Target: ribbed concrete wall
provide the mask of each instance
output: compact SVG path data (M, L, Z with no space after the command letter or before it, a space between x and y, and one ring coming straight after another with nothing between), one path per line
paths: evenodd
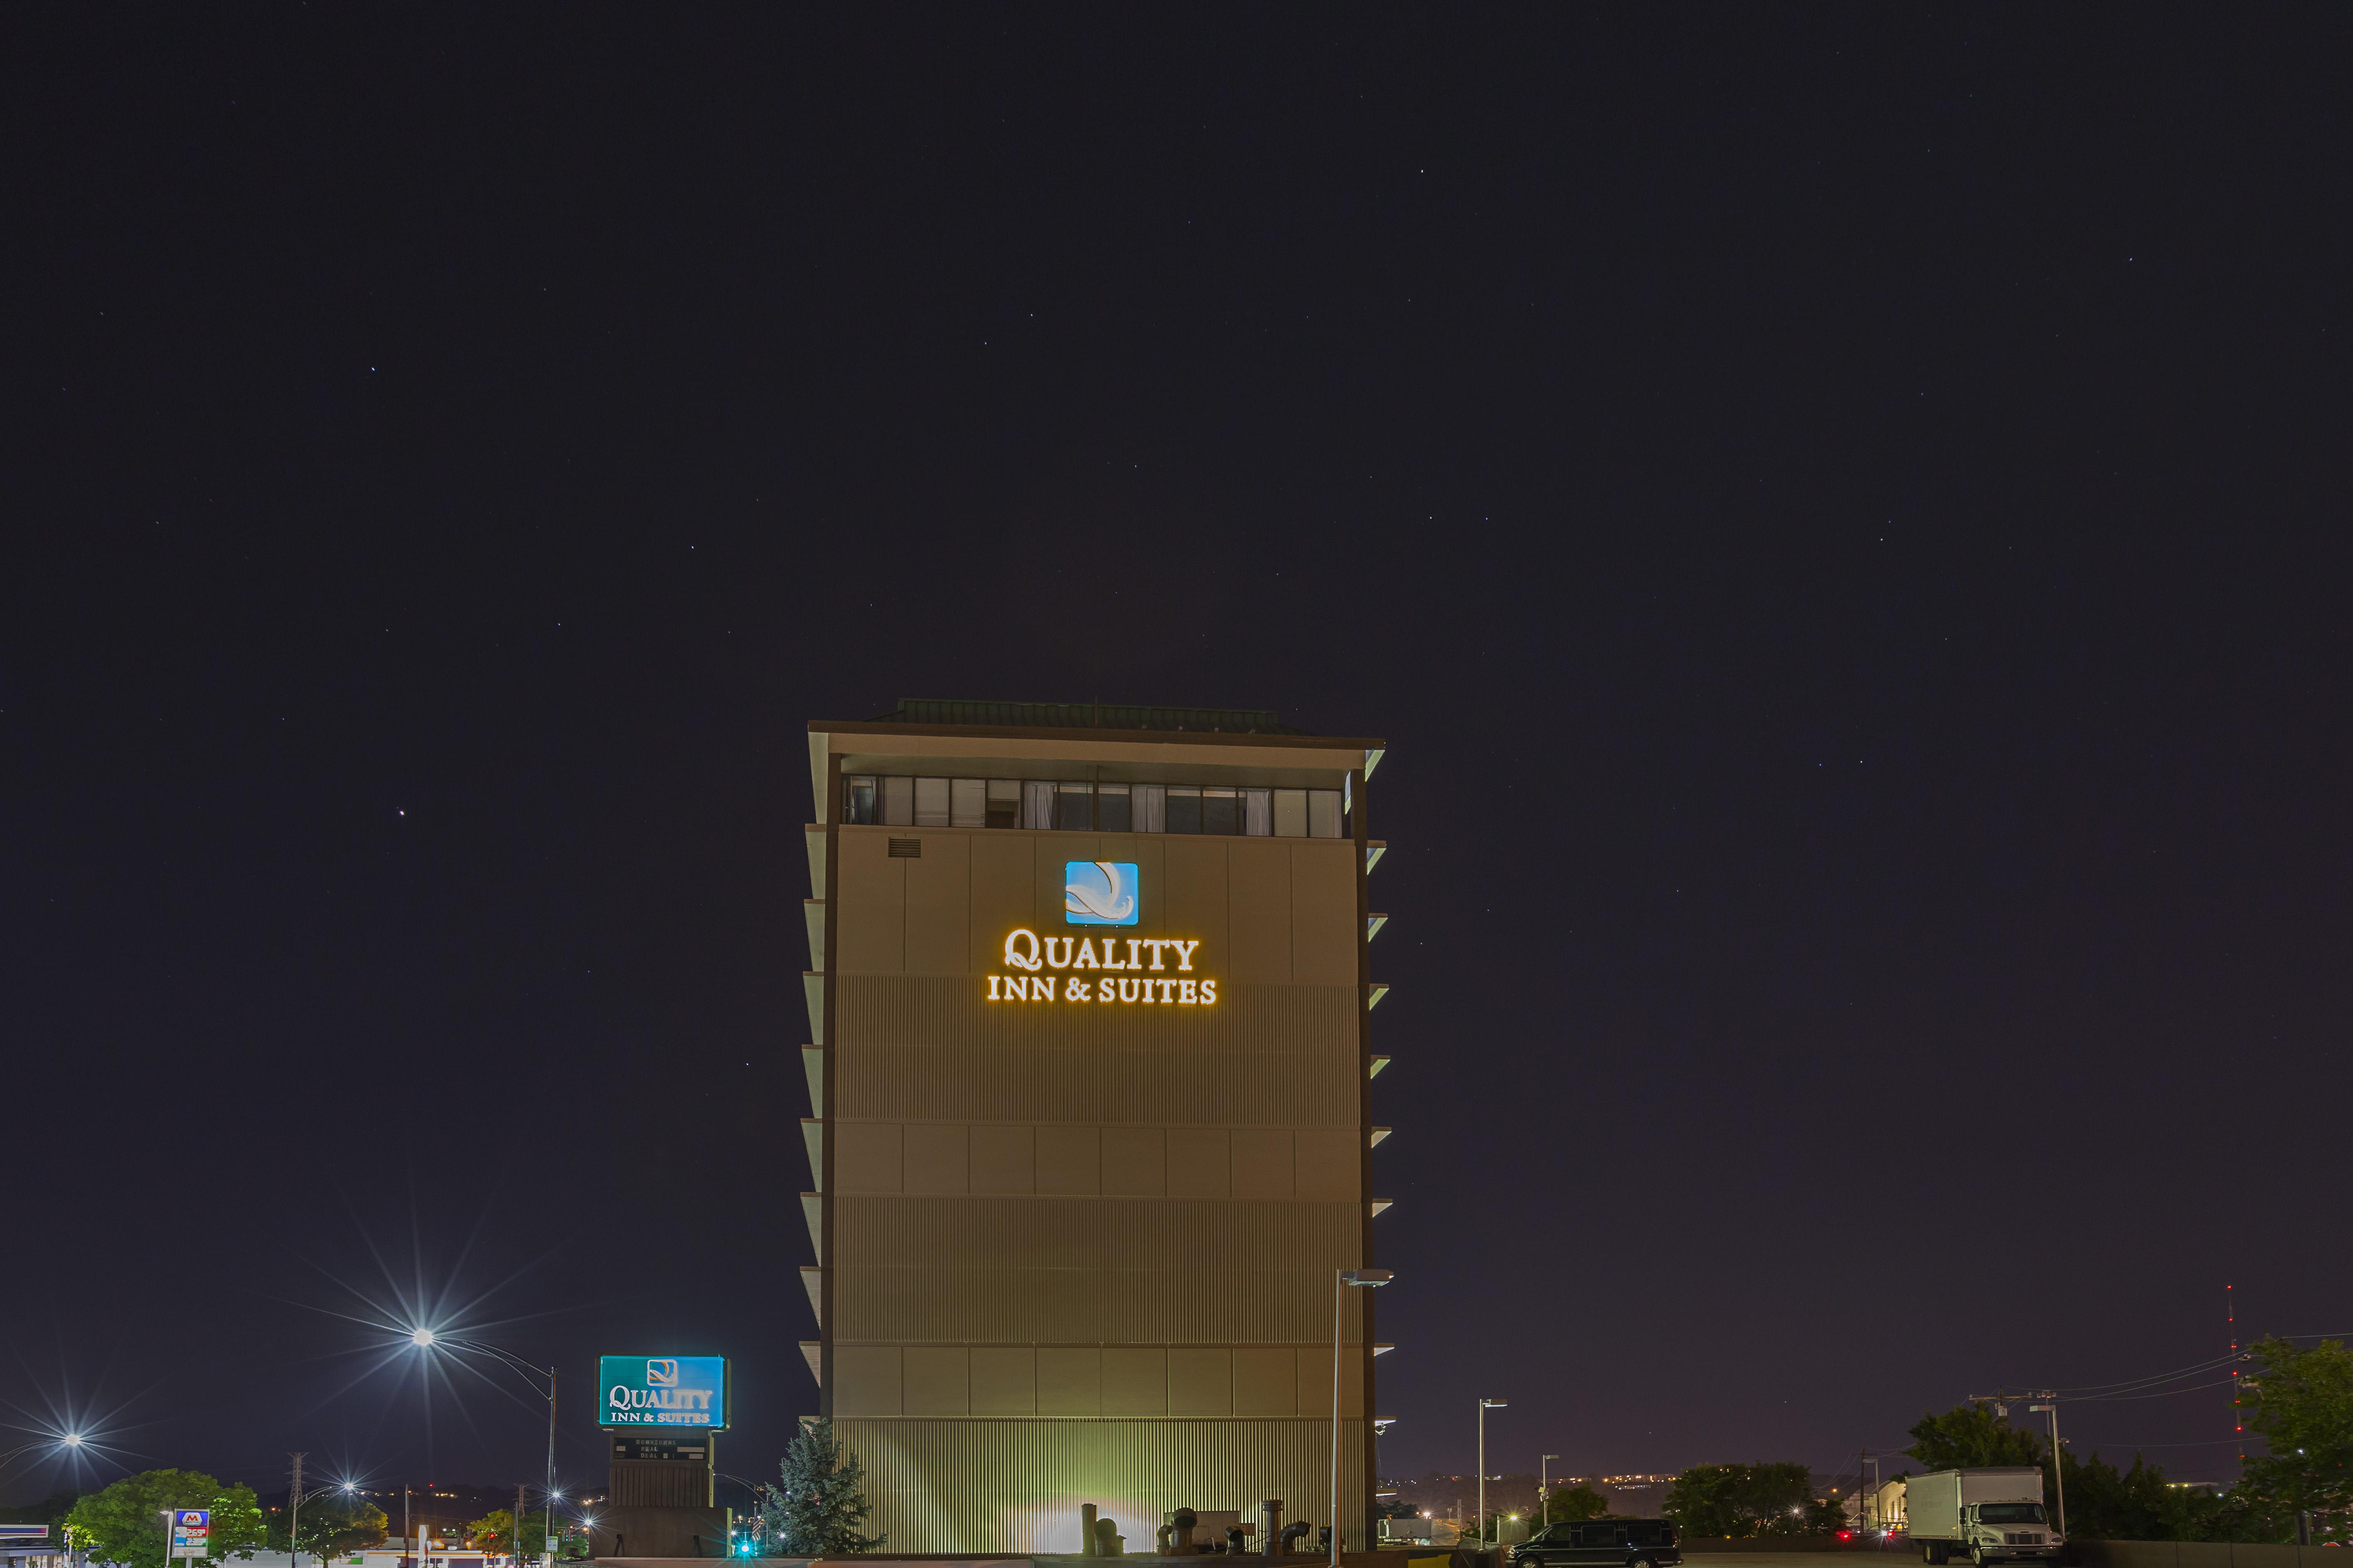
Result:
M1355 1205L1110 1199L1045 1201L995 1198L836 1198L836 1342L1092 1342L1330 1343L1334 1289L1327 1270L1302 1268L1297 1260L1353 1253L1360 1222ZM1350 1326L1360 1319L1362 1293L1350 1291Z
M839 1058L838 1113L845 1117L1088 1121L1177 1121L1249 1125L1355 1126L1359 1116L1354 1030L1362 997L1354 985L1279 986L1226 983L1214 1008L1105 1007L1082 1003L988 1003L980 999L978 977L847 975L837 976L841 1041L859 1047Z
M1329 1518L1330 1421L1032 1421L842 1419L839 1430L869 1468L869 1496L892 1531L888 1552L964 1552L973 1541L1014 1552L1077 1552L1080 1507L1090 1501L1118 1521L1131 1552L1150 1552L1162 1513L1176 1507L1240 1510L1250 1519L1262 1498L1282 1497L1290 1517ZM1363 1423L1344 1421L1342 1428L1343 1517L1363 1514Z
M1077 1551L1079 1505L1093 1501L1125 1526L1131 1551L1149 1551L1162 1513L1181 1505L1253 1513L1261 1498L1284 1497L1291 1517L1334 1518L1329 1467L1334 1272L1364 1262L1364 1083L1357 848L1352 842L842 827L837 844L828 1074L829 1400L846 1437L870 1466L876 1522L897 1552ZM1142 937L1198 941L1195 973L1219 982L1214 1006L988 1001L984 975L1002 972L1005 932L1018 926L1060 938L1065 861L1099 858L1138 863ZM1364 1292L1346 1292L1342 1518L1364 1517Z

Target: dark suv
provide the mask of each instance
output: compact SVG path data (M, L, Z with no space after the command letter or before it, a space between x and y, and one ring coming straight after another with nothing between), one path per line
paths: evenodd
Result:
M1656 1519L1599 1519L1551 1525L1513 1549L1509 1558L1514 1568L1567 1568L1571 1565L1609 1565L1613 1568L1669 1568L1683 1562L1676 1528L1671 1521Z

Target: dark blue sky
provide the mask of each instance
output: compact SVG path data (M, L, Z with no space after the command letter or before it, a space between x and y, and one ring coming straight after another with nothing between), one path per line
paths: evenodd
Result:
M536 1478L540 1417L483 1384L432 1418L341 1312L424 1279L491 1338L585 1384L597 1351L730 1352L744 1416L722 1468L763 1478L814 1392L801 1360L804 724L930 695L1282 707L1291 722L1392 742L1371 793L1379 909L1380 1194L1387 1468L1466 1468L1481 1393L1498 1468L1610 1470L1787 1457L1823 1468L1997 1382L2094 1384L2199 1362L2222 1347L2224 1284L2256 1332L2351 1330L2332 1206L2347 1069L2346 166L2341 17L1814 7L1516 13L578 12L14 17L7 59L8 460L0 488L0 1037L8 1043L9 1247L43 1288L5 1293L0 1399L116 1409L124 1457L268 1482L294 1447L381 1479ZM2224 1476L2228 1413L2211 1391L2071 1415L2073 1436ZM566 1470L594 1474L594 1435L569 1421Z

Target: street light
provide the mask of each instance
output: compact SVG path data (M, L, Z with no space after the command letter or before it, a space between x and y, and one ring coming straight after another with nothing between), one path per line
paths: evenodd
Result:
M1485 1526L1484 1485L1486 1475L1484 1464L1484 1419L1487 1409L1508 1407L1507 1402L1482 1396L1478 1402L1478 1507L1474 1523L1479 1532L1479 1538L1483 1542Z
M491 1356L520 1374L535 1394L541 1392L537 1379L543 1375L547 1383L543 1392L549 1406L546 1484L543 1527L543 1544L552 1532L552 1504L555 1500L554 1468L557 1405L556 1395L557 1370L553 1366L541 1369L499 1347L470 1340L440 1337L429 1327L418 1326L408 1336L412 1344L423 1351L446 1346ZM522 1520L518 1517L515 1523L514 1556L520 1568Z
M299 1525L300 1510L302 1504L331 1492L340 1492L349 1497L356 1492L355 1481L331 1482L307 1490L301 1489L301 1456L297 1456L294 1468L295 1485L290 1490L289 1542L290 1563L298 1563L302 1553L299 1542ZM323 1561L324 1553L311 1553Z
M1329 1568L1339 1568L1341 1549L1340 1508L1340 1426L1342 1345L1345 1290L1348 1288L1375 1288L1388 1285L1395 1278L1393 1271L1373 1268L1335 1271L1334 1384L1333 1388L1331 1492L1332 1521L1329 1549Z

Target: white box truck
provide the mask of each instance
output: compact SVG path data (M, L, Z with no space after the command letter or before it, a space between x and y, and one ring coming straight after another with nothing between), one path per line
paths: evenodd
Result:
M1928 1565L1945 1564L1957 1555L1978 1564L2023 1560L2057 1561L2064 1542L2048 1522L2042 1500L2043 1473L2039 1468L2000 1468L1940 1471L1906 1479L1905 1500L1907 1532Z

